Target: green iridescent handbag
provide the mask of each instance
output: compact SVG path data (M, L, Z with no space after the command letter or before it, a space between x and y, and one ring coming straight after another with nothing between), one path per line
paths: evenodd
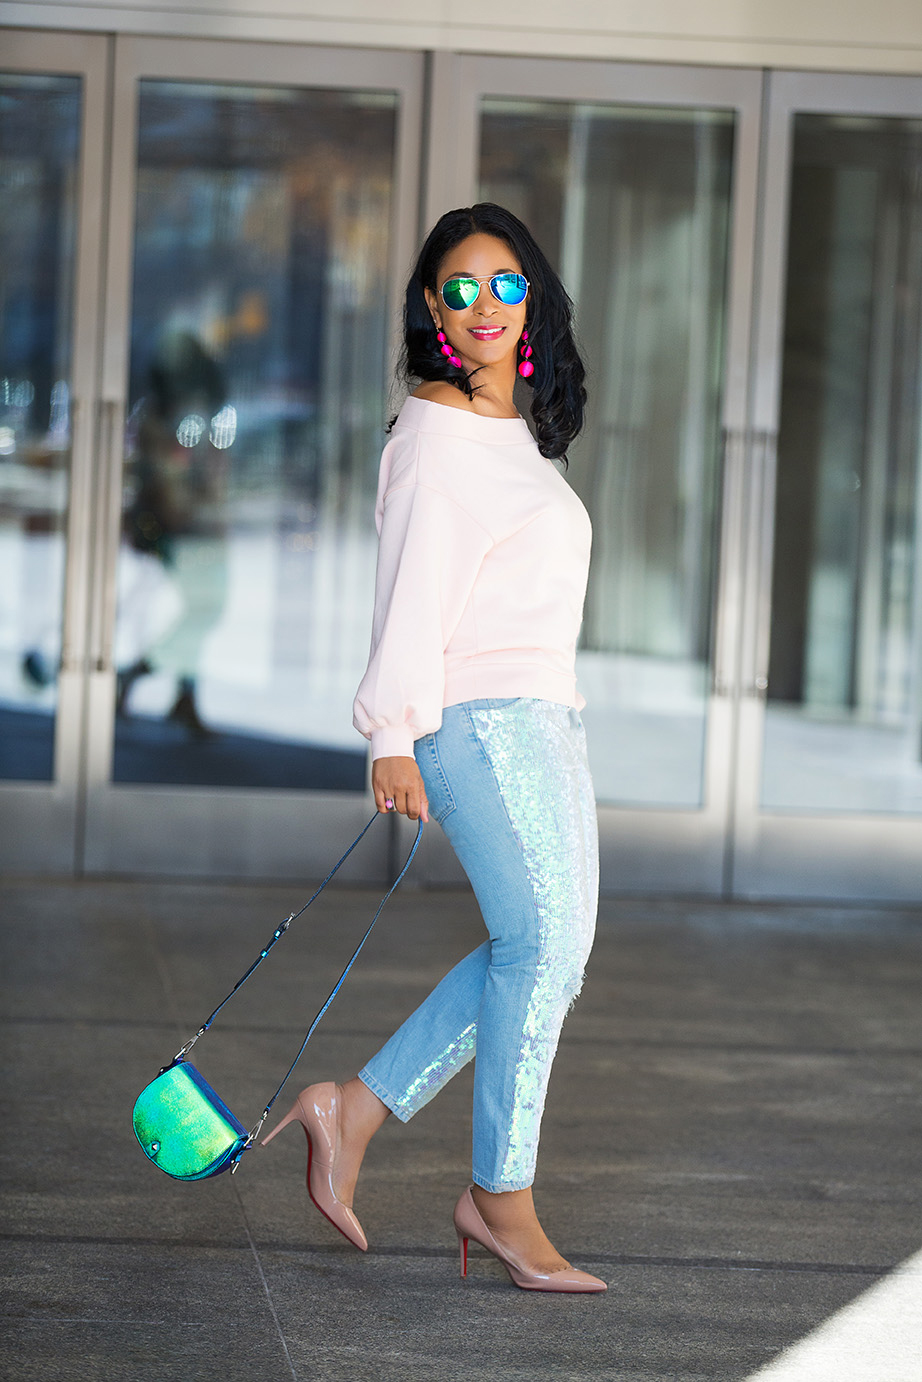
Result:
M230 1169L235 1172L244 1152L253 1145L274 1103L298 1063L313 1032L343 984L386 903L406 873L422 838L423 822L419 821L416 839L403 868L380 903L375 914L338 981L313 1020L295 1058L255 1126L249 1132L186 1056L197 1040L208 1030L220 1011L257 968L291 925L313 902L377 818L377 812L303 907L280 925L252 965L197 1032L139 1095L133 1111L134 1132L145 1155L171 1178L184 1181L204 1180Z
M236 1165L248 1143L248 1132L193 1065L185 1060L176 1060L144 1089L136 1102L133 1115L134 1129L140 1145L151 1161L172 1178L189 1181L208 1178Z

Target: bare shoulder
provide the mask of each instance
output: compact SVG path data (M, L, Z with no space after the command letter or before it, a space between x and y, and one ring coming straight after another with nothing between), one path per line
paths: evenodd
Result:
M423 381L413 392L411 396L418 399L471 412L475 411L471 400L466 397L459 389L447 381L438 380L436 381Z

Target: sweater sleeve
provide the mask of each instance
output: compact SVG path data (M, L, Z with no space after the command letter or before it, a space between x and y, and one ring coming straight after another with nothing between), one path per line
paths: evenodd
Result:
M469 600L481 563L492 545L491 535L446 494L419 482L402 485L385 494L381 518L370 660L354 701L353 726L372 742L372 757L413 756L413 741L441 726L444 690L444 652Z

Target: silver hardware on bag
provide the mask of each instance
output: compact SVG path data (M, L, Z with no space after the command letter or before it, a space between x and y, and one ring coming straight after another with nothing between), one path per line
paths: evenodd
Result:
M172 1060L174 1064L178 1061L184 1058L186 1054L190 1051L197 1041L207 1030L207 1026L203 1026L199 1030L193 1037L189 1039Z

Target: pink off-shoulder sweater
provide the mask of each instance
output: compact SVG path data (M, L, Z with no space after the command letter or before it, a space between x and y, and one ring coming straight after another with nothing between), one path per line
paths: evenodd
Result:
M354 725L372 744L373 758L413 754L414 740L441 727L443 707L484 697L535 697L578 708L586 703L576 690L575 653L588 575L592 527L586 509L551 461L542 457L523 419L491 419L457 408L409 397L402 407L382 457L376 511L379 546L370 658L354 702Z

